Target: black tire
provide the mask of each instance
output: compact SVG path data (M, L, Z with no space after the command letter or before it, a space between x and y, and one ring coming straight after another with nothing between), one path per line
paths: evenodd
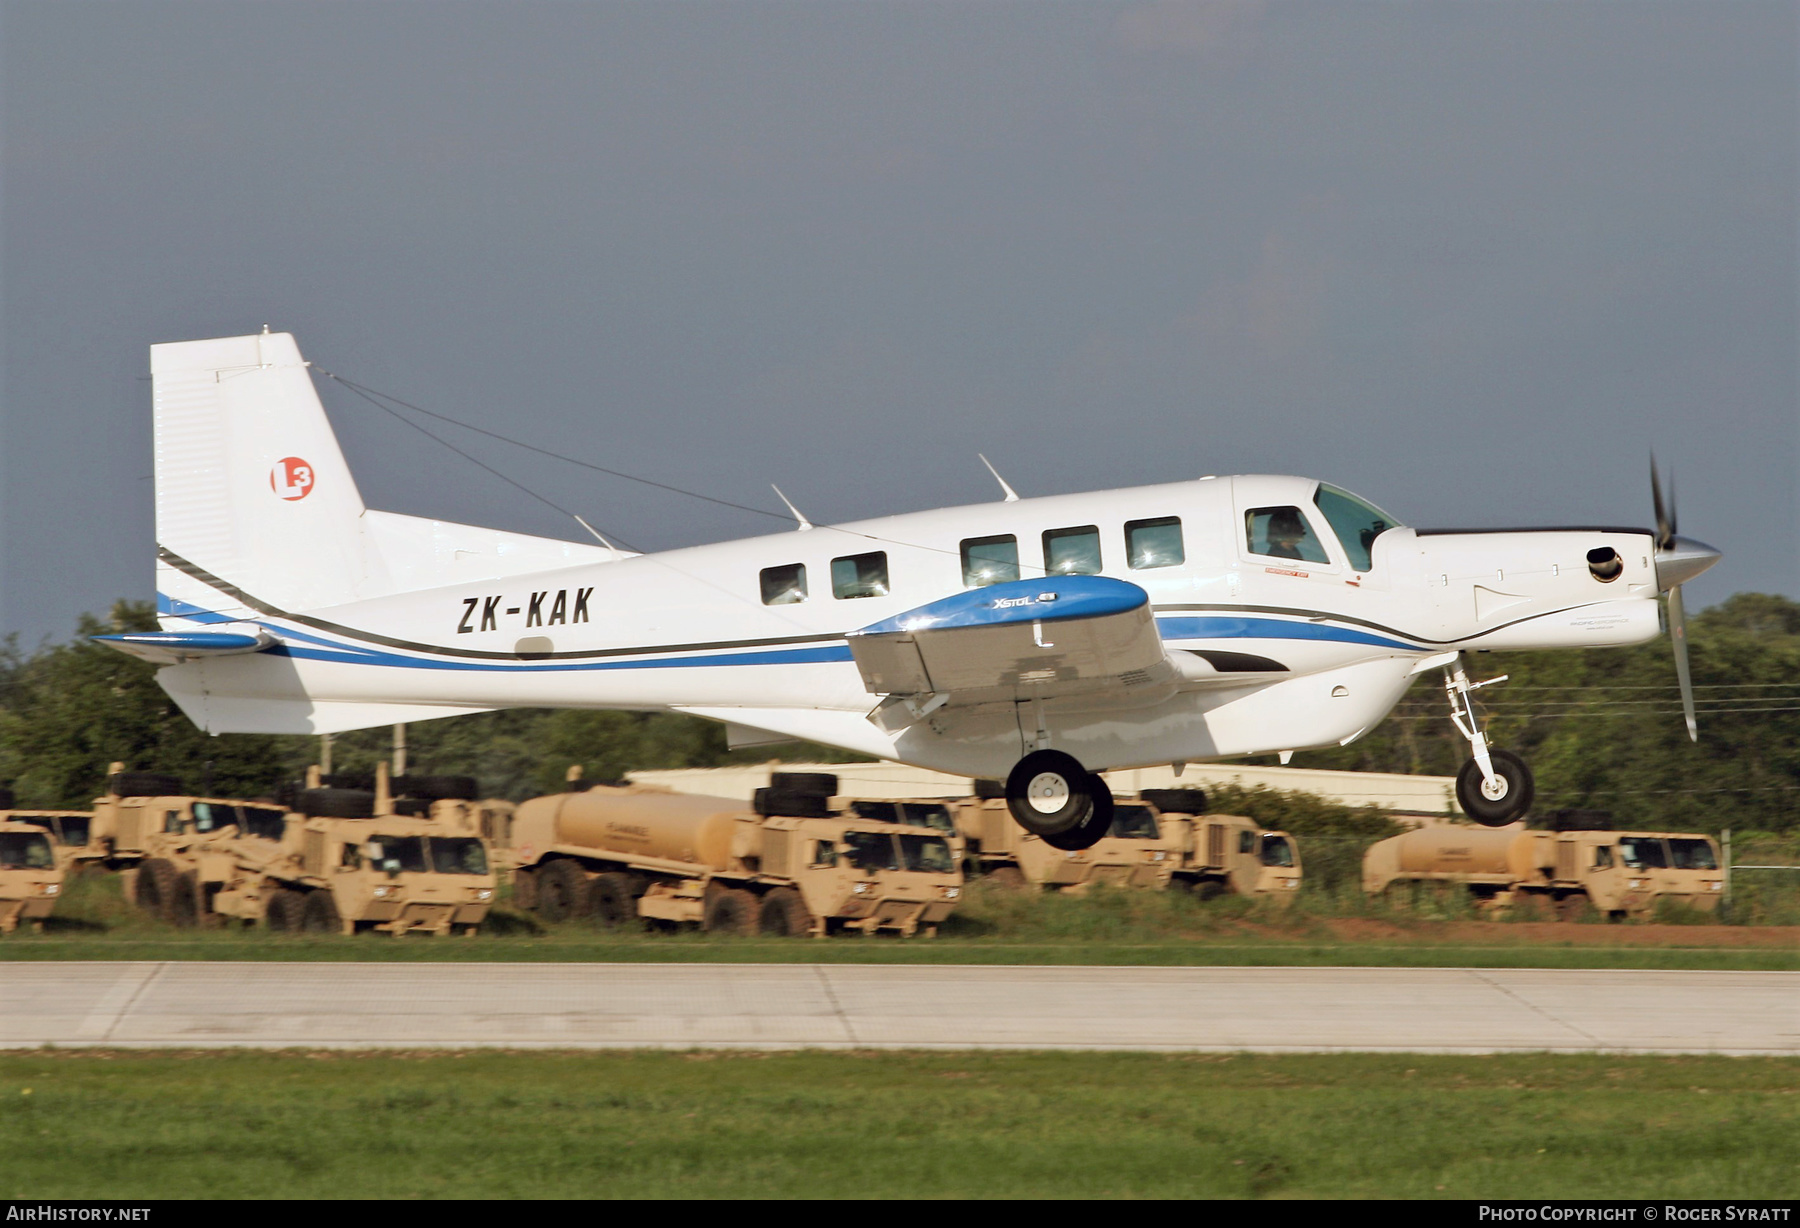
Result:
M0 787L0 809L10 809L14 807L16 799L14 792L11 788L5 787Z
M976 779L973 783L973 796L981 800L1002 799L1006 797L1006 787L1003 781L988 779Z
M393 795L426 800L475 800L479 795L479 783L475 777L458 775L410 776L398 777L390 783Z
M341 918L330 890L319 889L309 892L302 901L300 930L305 933L322 934L340 934L342 930Z
M1229 889L1226 883L1218 879L1206 878L1195 883L1193 887L1193 894L1200 900L1210 900L1218 898L1228 893Z
M200 903L200 886L195 872L181 873L176 879L173 890L167 902L167 919L178 928L193 928L198 924L202 910Z
M1204 790L1199 788L1173 788L1169 789L1140 789L1139 796L1141 800L1155 807L1161 812L1194 815L1203 815L1207 813L1208 798Z
M1095 806L1090 783L1096 780L1071 756L1055 750L1038 750L1023 757L1009 775L1007 783L1007 802L1010 813L1027 832L1043 837L1074 831L1091 818Z
M704 905L702 928L705 932L751 936L757 932L760 902L754 894L742 888L721 888L707 892Z
M372 771L367 772L343 772L323 775L320 779L320 786L327 788L373 792L376 785L376 774Z
M828 818L832 816L828 801L828 795L795 792L771 787L754 790L753 807L757 813L766 816L776 816L800 818Z
M781 937L809 937L814 928L814 919L799 892L793 888L781 887L768 892L760 902L758 928L763 935Z
M1585 809L1559 809L1550 813L1550 829L1559 832L1596 831L1613 831L1613 816L1610 811Z
M266 903L264 917L266 928L272 932L283 933L298 933L303 929L305 900L301 893L284 888L275 890L269 897Z
M179 875L172 863L164 859L148 859L140 865L136 881L136 900L141 909L162 920L170 920L173 901L179 889Z
M987 884L994 889L1006 891L1024 891L1031 885L1020 868L1015 865L1000 865L982 876L980 881Z
M838 795L840 782L838 775L827 773L772 772L769 787L777 791L820 797L829 797Z
M557 923L586 915L590 904L587 877L575 862L559 859L542 865L536 872L536 913L547 921Z
M177 778L159 773L136 771L123 771L112 775L108 782L109 791L118 797L129 797L183 796L182 784Z
M1042 836L1044 842L1062 851L1077 851L1092 847L1110 833L1115 815L1111 790L1099 776L1089 774L1087 785L1092 807L1087 819L1071 830Z
M1509 751L1494 749L1489 752L1502 789L1500 797L1490 798L1484 794L1482 773L1475 759L1469 759L1458 774L1456 785L1457 800L1466 814L1477 822L1490 827L1503 826L1523 817L1529 810L1534 796L1534 783L1531 772L1523 759Z
M374 816L375 793L363 790L325 787L301 791L298 809L310 817L365 818Z
M606 872L597 876L591 884L589 898L589 913L600 926L609 928L633 924L638 920L636 901L639 894L636 881L629 875L617 872Z
M1581 920L1586 914L1590 906L1590 899L1585 892L1575 891L1557 898L1554 905L1555 919L1560 922L1571 923Z
M431 801L423 798L409 797L398 797L392 799L391 804L392 812L397 815L409 817L429 817Z
M536 872L529 869L515 869L512 879L512 902L515 907L535 912L536 904Z

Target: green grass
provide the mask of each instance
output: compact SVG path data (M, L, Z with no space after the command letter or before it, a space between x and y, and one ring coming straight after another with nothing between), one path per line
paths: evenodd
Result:
M1424 896L1415 904L1303 897L1290 911L1259 901L1228 897L1204 902L1180 893L1103 890L1084 896L993 891L977 884L936 940L842 937L827 940L741 939L691 932L669 935L601 931L582 921L550 926L502 904L477 938L442 939L365 934L352 938L273 935L259 929L179 930L154 920L124 901L113 876L90 875L72 879L58 913L42 935L23 930L0 942L0 960L270 960L554 962L770 962L1320 966L1335 965L1800 970L1800 944L1756 944L1753 927L1686 926L1653 946L1619 944L1633 926L1558 925L1548 940L1541 929L1500 924L1483 927L1477 939L1447 925L1474 916L1461 895ZM1346 919L1381 922L1379 935L1358 939L1341 937L1330 926Z
M1019 1198L1023 1197L1800 1198L1790 1142L1800 1130L1800 1062L1785 1058L1622 1058L1597 1056L1193 1055L1029 1053L153 1053L112 1052L0 1054L0 1198L534 1198L592 1197Z

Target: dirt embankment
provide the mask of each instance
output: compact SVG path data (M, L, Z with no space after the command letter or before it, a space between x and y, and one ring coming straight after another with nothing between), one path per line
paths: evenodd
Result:
M1800 949L1800 926L1761 926L1640 924L1573 924L1539 922L1450 921L1403 923L1364 918L1323 919L1319 924L1339 941L1474 945L1534 945L1567 946Z

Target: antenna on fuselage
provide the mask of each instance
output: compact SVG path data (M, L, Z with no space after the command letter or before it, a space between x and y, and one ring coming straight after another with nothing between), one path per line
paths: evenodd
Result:
M620 561L620 552L616 546L578 514L570 513L579 524L611 551L614 561Z
M1004 502L1014 502L1019 500L1019 496L998 472L985 455L978 453L978 457L1000 485L1005 495Z
M813 525L794 505L777 486L771 483L772 488L798 522L798 531L806 531L812 529Z

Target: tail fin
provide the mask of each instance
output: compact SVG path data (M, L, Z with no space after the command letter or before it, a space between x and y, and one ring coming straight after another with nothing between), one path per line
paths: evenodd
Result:
M360 524L365 508L291 334L267 334L151 346L151 366L154 392L159 607L166 617L192 607L241 617L252 612L241 600L244 593L288 611L343 604L387 587L385 569L368 548ZM208 585L195 572L223 582Z
M408 591L630 556L605 548L366 509L292 334L265 334L151 346L155 433L159 613L167 629L252 618L258 613L308 611Z

